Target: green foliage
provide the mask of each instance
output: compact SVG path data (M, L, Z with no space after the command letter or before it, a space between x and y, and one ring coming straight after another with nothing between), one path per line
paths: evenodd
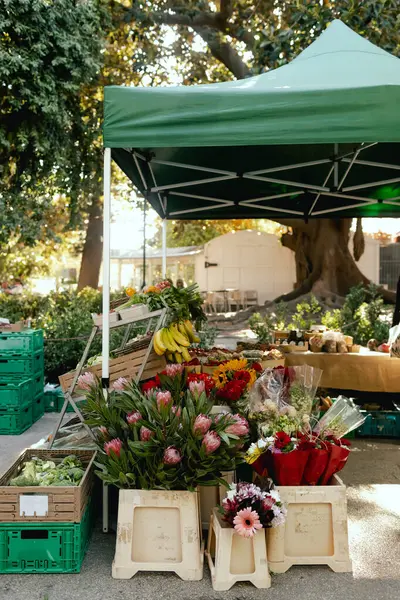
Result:
M202 322L201 329L197 331L197 334L200 339L200 343L196 345L201 349L210 349L214 347L216 339L218 335L218 328L210 326L207 322Z
M252 331L256 334L259 342L262 343L269 343L272 339L272 333L275 328L275 321L272 315L268 312L263 318L260 313L253 313L249 319L249 326Z
M351 335L354 339L355 343L366 345L369 339L375 339L380 343L388 340L392 317L392 308L384 305L384 302L376 285L370 284L367 288L360 285L352 288L347 296L342 311L343 328L347 335Z
M158 407L155 393L144 396L136 384L131 384L122 392L112 391L106 403L99 381L87 393L87 404L85 408L86 420L89 426L103 428L98 430L98 443L100 450L97 465L99 469L97 473L102 480L117 487L126 488L181 490L193 490L199 485L215 485L221 482L222 472L234 469L241 459L239 448L245 440L226 431L233 418L227 414L219 419L213 418L209 428L220 438L220 446L207 454L203 441L204 433L196 432L194 426L197 415L208 415L212 409L204 392L197 398L186 392L184 399L178 392L168 405ZM171 447L179 453L181 460L176 464L165 464L164 452ZM120 439L123 445L120 451L110 451L106 454L103 447L106 441ZM149 440L142 442L140 432L143 426L152 432ZM137 422L128 424L127 415L138 412L141 416ZM181 407L181 411L172 410L172 401L176 407Z
M315 296L311 293L310 299L297 304L296 309L296 313L293 315L292 320L291 328L306 331L310 330L312 325L316 324L321 318L322 307Z
M41 296L37 294L25 294L18 296L11 296L0 293L0 315L14 322L23 319L31 318L33 327L44 329L45 343L45 371L47 378L51 381L57 381L57 376L75 368L80 359L93 325L91 313L101 313L102 296L99 291L87 288L79 292L68 292L52 293L47 296ZM123 333L122 328L111 332L111 348L117 347L121 340ZM97 335L92 345L91 356L101 353L101 336Z
M71 2L67 0L1 0L0 5L0 28L2 41L0 53L0 77L3 83L0 99L2 118L0 126L0 210L2 217L0 232L0 244L8 244L11 239L34 247L39 240L55 241L56 232L50 226L53 214L58 208L61 216L66 208L76 206L79 197L94 186L91 180L93 153L87 151L99 136L98 129L99 121L97 116L96 129L88 127L89 115L82 103L84 91L96 81L103 61L102 51L107 17L102 0L87 0L83 2Z

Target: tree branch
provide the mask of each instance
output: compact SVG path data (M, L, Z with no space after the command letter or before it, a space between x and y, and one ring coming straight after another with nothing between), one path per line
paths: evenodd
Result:
M221 41L220 35L207 28L196 27L195 30L202 38L205 41L214 57L225 65L230 72L238 79L242 79L251 76L251 71L241 58L234 48L229 43Z

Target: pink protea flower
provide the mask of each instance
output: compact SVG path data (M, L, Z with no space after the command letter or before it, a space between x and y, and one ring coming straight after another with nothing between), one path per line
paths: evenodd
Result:
M212 419L209 417L203 414L199 414L196 418L193 425L193 430L195 434L200 434L205 435L208 431L212 423Z
M227 421L230 423L226 429L226 433L239 436L243 436L249 434L249 426L247 420L239 415L237 414L231 416L231 418Z
M160 411L160 407L164 407L172 403L172 397L170 392L168 391L163 392L159 391L156 395L157 406Z
M111 455L111 451L116 455L119 457L120 455L121 450L122 446L122 441L118 438L116 438L112 440L104 443L104 450L109 457Z
M180 364L168 364L164 372L168 377L174 377L181 374L183 372L184 366Z
M164 452L163 459L163 463L169 465L175 465L181 462L182 458L181 454L177 448L173 446L169 446Z
M210 454L217 450L219 447L221 443L221 439L218 434L214 431L208 431L205 435L203 439L202 444L205 448L206 454Z
M89 391L91 388L95 383L95 377L93 373L89 372L85 372L84 374L80 375L77 381L77 385L78 389Z
M143 441L149 441L154 434L155 433L143 425L140 429L140 440Z
M140 412L136 411L128 414L127 415L126 419L129 424L135 424L140 420L142 419L142 416Z
M204 391L205 393L205 382L200 380L201 381L191 381L189 384L189 389L192 394L196 397L199 397Z
M179 419L181 415L181 408L174 405L171 408L171 410Z
M115 390L118 391L123 391L125 387L128 383L128 381L126 378L120 377L113 383L111 387Z
M249 507L239 511L236 515L233 521L235 531L240 535L246 537L253 537L257 530L262 529L262 525L260 522L259 516L257 512Z

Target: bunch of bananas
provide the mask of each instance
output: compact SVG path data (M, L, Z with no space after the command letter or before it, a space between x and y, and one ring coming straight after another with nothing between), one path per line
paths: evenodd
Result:
M172 324L159 330L155 333L153 342L154 350L157 355L161 355L166 354L166 358L171 362L181 363L190 361L191 359L188 349L191 343L199 343L200 339L197 335L192 323L188 320Z

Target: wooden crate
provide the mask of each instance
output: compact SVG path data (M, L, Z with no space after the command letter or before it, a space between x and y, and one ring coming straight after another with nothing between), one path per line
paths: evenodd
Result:
M236 582L251 582L255 587L263 589L271 587L271 578L268 570L267 559L266 540L264 530L260 530L251 538L246 538L237 534L232 526L224 521L216 508L214 508L210 518L210 528L207 549L207 555L212 581L213 589L217 591L229 590Z
M147 349L143 348L110 360L109 368L110 370L110 382L111 384L121 377L131 380L135 378L144 359ZM152 350L150 354L141 378L142 381L153 377L158 373L165 369L166 365L166 360L164 356L159 356ZM76 371L72 371L59 377L59 381L63 392L68 391L73 381ZM102 365L100 363L91 367L83 368L82 373L91 372L101 379L102 369Z
M199 581L203 575L203 556L199 518L199 498L197 492L179 491L121 489L119 494L118 524L115 556L112 568L112 576L116 579L130 579L139 571L165 571L174 572L185 581Z
M79 523L83 516L89 498L91 494L94 481L94 462L97 451L87 450L74 450L68 449L54 450L26 449L0 479L0 522L64 522ZM29 486L21 487L8 485L9 481L19 473L23 464L35 457L56 462L72 454L78 456L82 461L86 469L84 476L81 481L79 486ZM20 497L30 495L33 501L35 496L47 496L48 508L45 515L41 514L30 516L20 515Z
M335 475L328 486L276 486L282 500L288 511L286 520L284 524L276 528L267 529L267 547L269 567L272 572L281 573L285 572L293 565L328 565L334 572L351 572L352 567L349 555L347 516L346 488L339 477Z

